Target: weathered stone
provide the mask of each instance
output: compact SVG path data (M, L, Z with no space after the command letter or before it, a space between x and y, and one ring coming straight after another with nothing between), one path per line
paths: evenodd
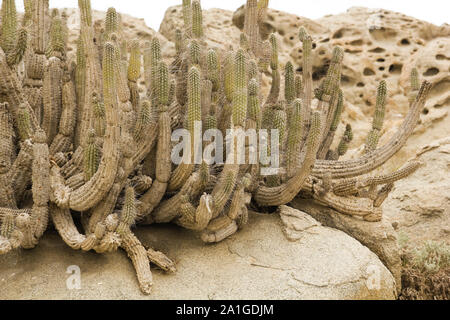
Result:
M136 290L137 282L133 268L123 253L102 255L74 251L66 246L54 233L46 234L36 249L0 257L0 299L220 299L396 299L395 283L391 274L371 251L342 232L321 226L299 211L295 216L302 221L309 221L317 226L304 230L298 242L287 241L280 227L281 222L278 214L268 215L250 214L250 224L236 235L219 244L206 246L191 232L169 225L163 225L141 228L136 232L144 244L165 252L176 261L177 273L168 275L154 270L154 288L151 296L144 296ZM68 266L79 266L81 273L81 290L67 290L66 282L70 275L66 273ZM291 224L299 226L301 222Z

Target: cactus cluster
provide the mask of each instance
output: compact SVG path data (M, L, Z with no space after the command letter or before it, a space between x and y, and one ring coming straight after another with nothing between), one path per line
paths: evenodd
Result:
M26 10L20 30L14 0L3 0L1 9L0 68L0 255L17 248L31 249L36 246L47 228L50 219L63 240L73 249L103 253L123 248L133 262L142 291L149 295L152 285L151 263L169 272L175 272L175 264L162 253L144 247L132 231L136 225L171 222L200 233L203 242L220 242L247 224L249 208L258 209L286 204L299 195L333 208L339 212L369 221L379 221L382 215L381 206L395 182L416 170L420 163L411 161L395 172L376 175L370 174L391 158L405 143L416 125L431 85L425 81L420 87L417 72L413 73L410 111L398 132L383 146L377 146L382 133L387 93L386 81L380 82L372 129L367 138L364 153L359 159L340 160L347 150L354 134L348 124L343 137L335 137L345 105L345 98L340 87L341 71L344 55L342 48L336 47L326 77L315 89L312 77L312 38L303 27L298 31L303 47L302 74L297 74L292 63L286 63L283 74L278 58L277 34L273 34L264 42L259 35L260 25L265 18L269 0L247 0L244 29L239 46L229 51L207 45L200 1L182 0L184 29L175 31L176 59L167 65L157 36L147 43L123 37L120 14L112 8L108 9L100 36L94 26L90 0L79 0L81 27L75 61L69 61L66 52L68 38L67 19L56 10L50 11L48 0L25 1ZM264 164L249 161L255 145L245 142L244 162L211 163L205 159L196 162L195 152L203 143L196 143L195 135L213 129L221 132L253 130L259 133L266 129L270 140L274 129L278 130L280 169L268 175L261 175ZM192 152L183 155L183 161L177 165L171 162L172 131L184 128L190 136ZM241 156L237 142L232 138L224 156L236 160ZM269 97L263 97L261 88L263 74L273 77ZM82 212L82 232L75 226L75 212ZM138 89L139 80L144 79L147 90L142 95ZM269 157L277 151L272 147L261 158ZM330 148L336 138L341 140L336 150ZM25 69L24 76L17 71L22 62Z

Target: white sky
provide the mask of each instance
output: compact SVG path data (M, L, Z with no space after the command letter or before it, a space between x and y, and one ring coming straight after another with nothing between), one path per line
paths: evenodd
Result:
M316 19L328 14L337 14L345 11L352 6L362 6L372 8L381 8L403 13L407 15L439 25L445 23L449 23L450 0L335 0L270 0L270 7L276 9L288 12L312 19ZM138 18L144 18L148 26L158 30L166 9L170 6L181 4L182 0L91 0L93 9L105 11L109 7L114 7L120 12L128 14ZM201 0L203 9L214 8L218 8L234 10L247 1L244 0ZM50 6L58 8L72 7L73 8L78 6L78 0L50 0ZM16 1L19 10L23 12L23 0Z

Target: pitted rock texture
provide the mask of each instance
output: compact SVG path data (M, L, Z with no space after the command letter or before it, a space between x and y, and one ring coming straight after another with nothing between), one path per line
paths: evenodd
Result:
M392 275L371 251L343 232L317 225L302 232L302 236L295 242L287 240L282 231L280 217L276 214L270 215L250 214L250 224L238 234L219 244L206 246L189 231L170 225L161 225L137 230L137 234L144 244L165 252L176 262L177 272L169 276L154 270L154 287L151 296L143 296L136 290L137 282L133 269L123 252L101 255L72 251L54 234L47 234L36 249L0 257L0 299L212 299L396 299L395 283ZM74 265L79 266L81 271L81 290L67 290L66 282L70 275L66 273L67 268ZM298 212L298 219L312 219L305 214Z

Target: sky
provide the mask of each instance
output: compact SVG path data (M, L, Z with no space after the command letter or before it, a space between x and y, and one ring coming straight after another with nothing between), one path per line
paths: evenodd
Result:
M449 15L450 9L450 0L411 0L407 1L403 0L298 0L270 0L270 7L276 9L312 19L316 19L329 14L336 14L344 12L349 8L355 6L362 6L370 8L381 8L403 13L407 15L439 25L446 23L450 23ZM181 4L182 0L91 0L93 9L104 11L109 7L114 7L120 12L139 18L144 18L147 25L156 30L159 30L159 26L164 16L166 9L170 6ZM234 10L246 2L244 0L202 0L202 9L218 8ZM50 0L50 6L56 8L73 8L78 6L78 0ZM19 10L23 12L23 0L16 1Z

